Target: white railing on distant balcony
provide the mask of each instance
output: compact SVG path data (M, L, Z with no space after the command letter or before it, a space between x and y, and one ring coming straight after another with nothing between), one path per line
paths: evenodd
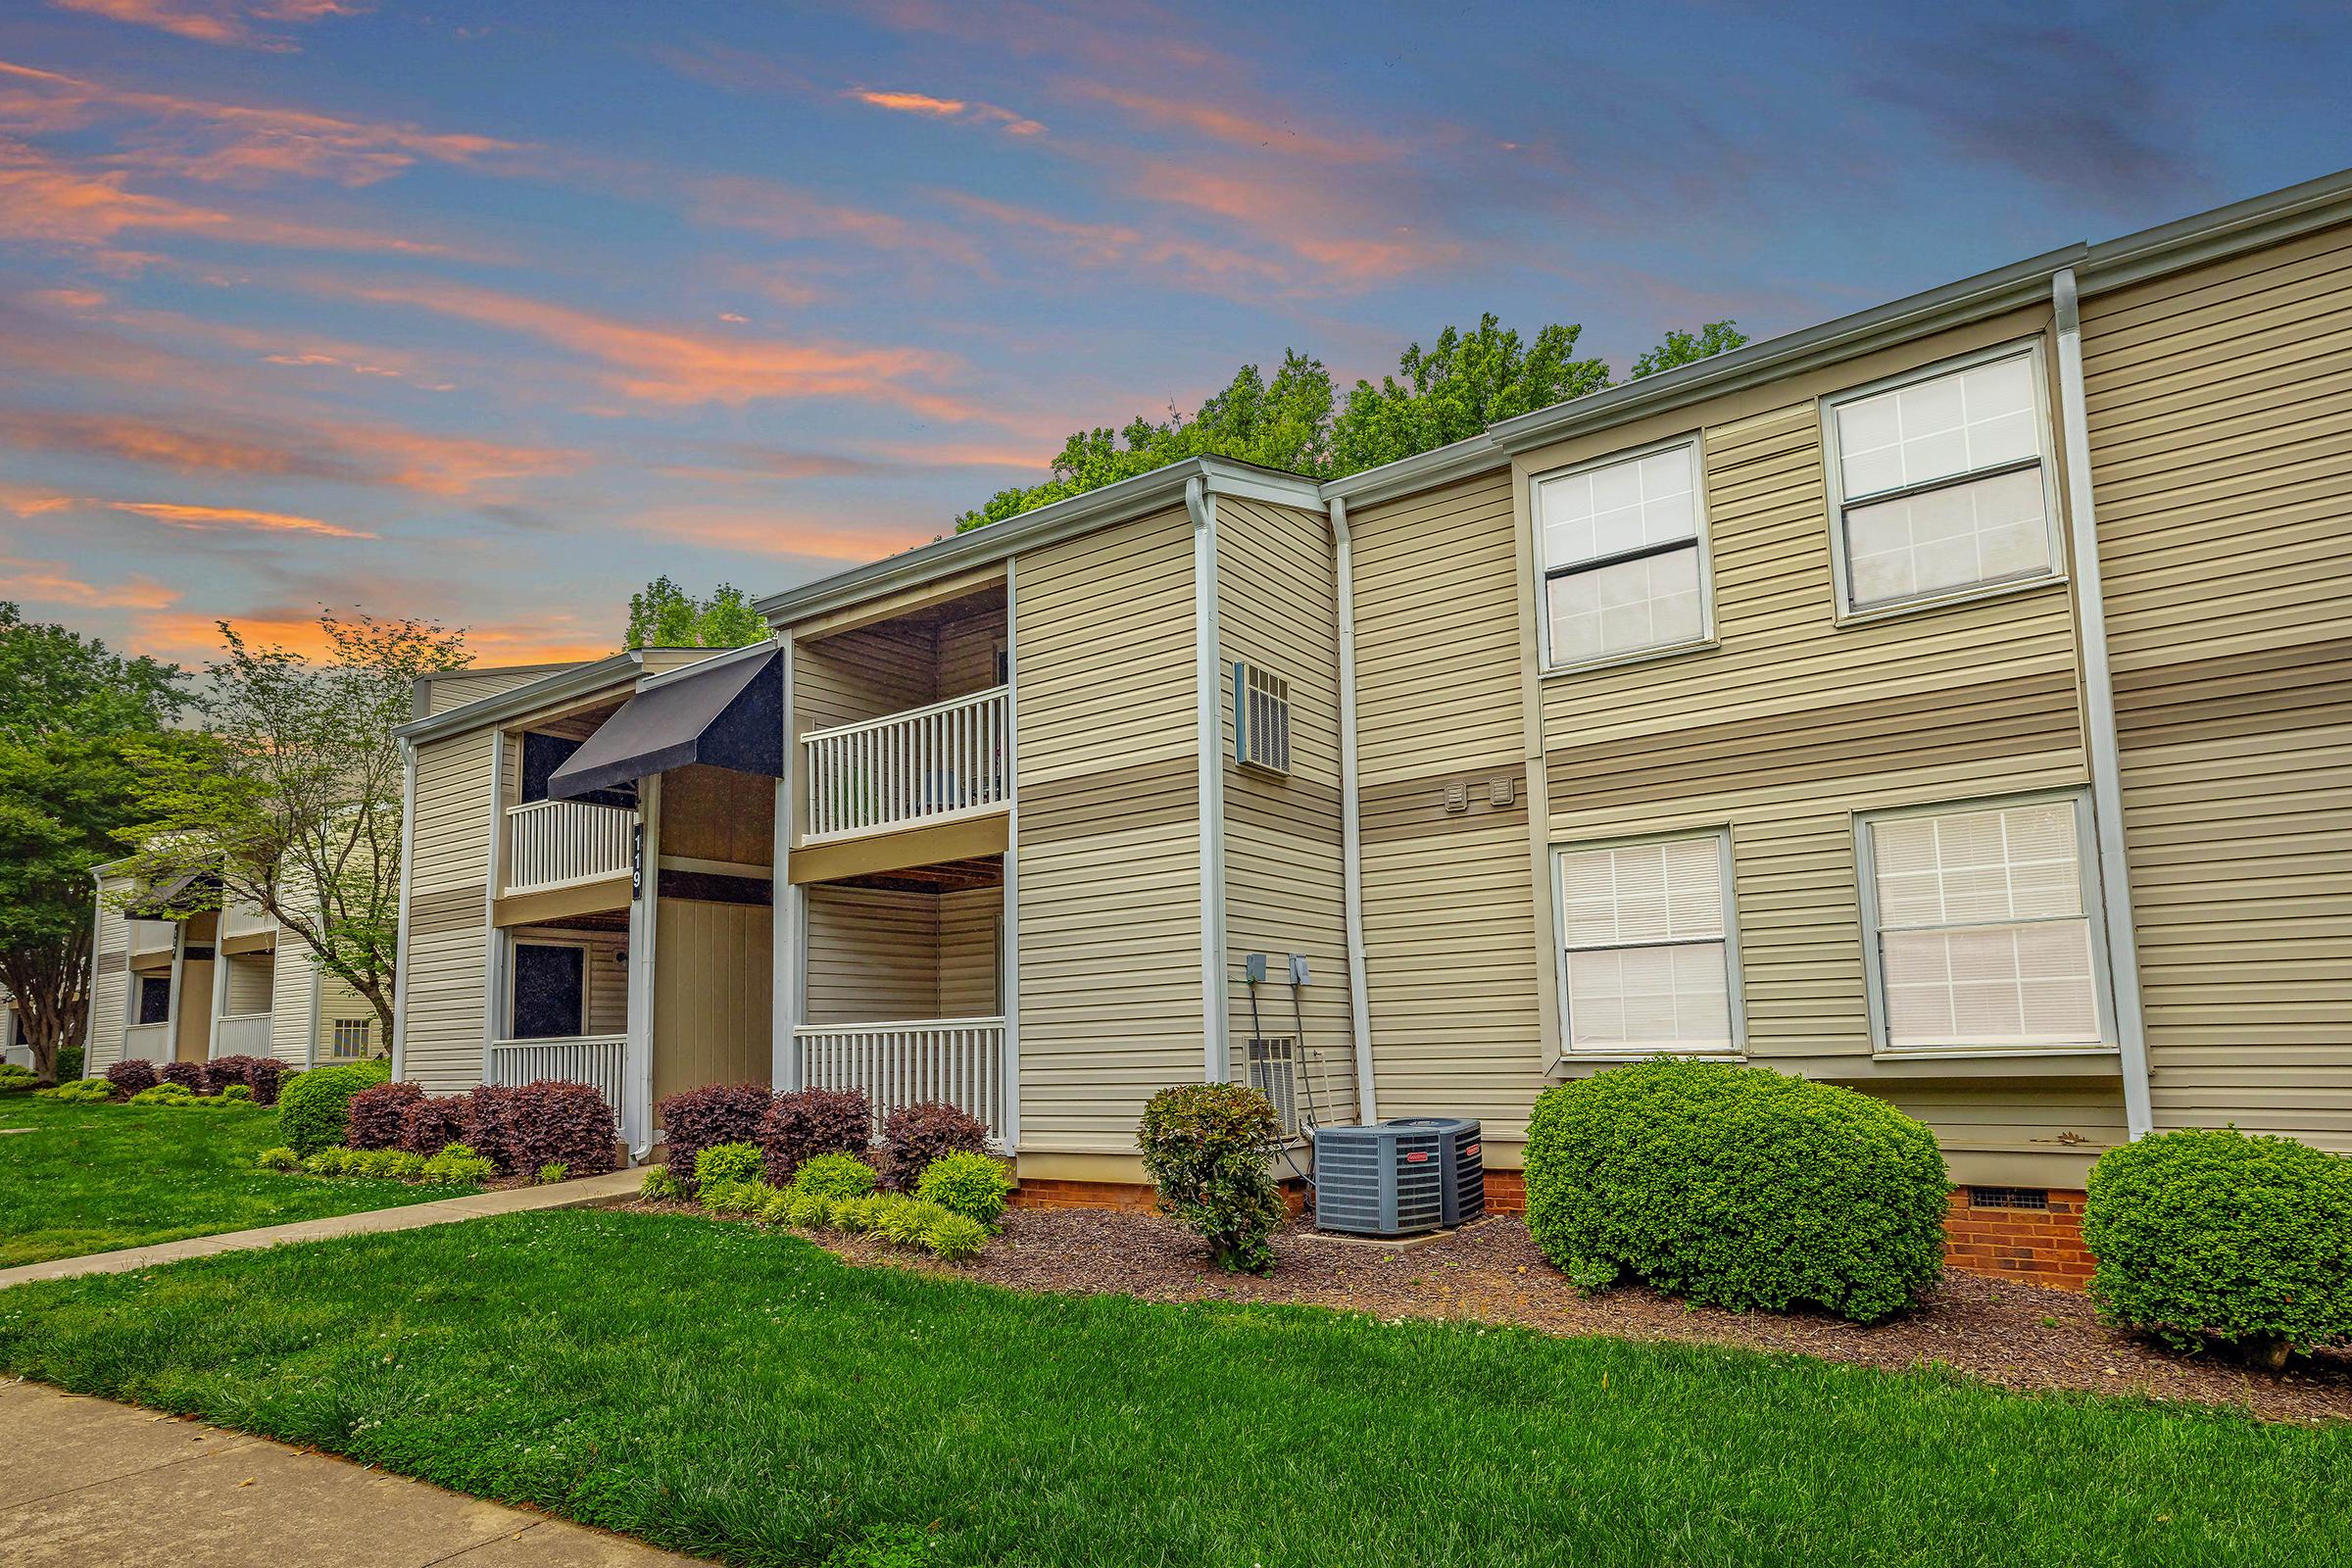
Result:
M139 1059L160 1063L174 1059L173 1024L168 1022L129 1026L124 1032L123 1060Z
M863 1090L868 1098L877 1139L891 1110L913 1103L940 1100L956 1105L983 1123L993 1141L1001 1135L1004 1020L1001 1017L966 1018L806 1026L795 1030L800 1082L804 1087Z
M630 809L583 802L543 800L507 808L508 864L505 891L510 894L546 891L604 879L629 871L636 813Z
M620 1109L626 1051L626 1035L498 1041L490 1046L486 1082L511 1088L545 1079L592 1084L602 1092L617 1117Z
M233 1055L269 1056L272 1050L270 1013L264 1011L244 1014L223 1014L217 1020L210 1054L215 1057Z
M917 825L999 808L1010 798L1005 766L1008 710L1006 687L1000 687L855 724L811 732L802 738L807 806L806 838L812 841Z

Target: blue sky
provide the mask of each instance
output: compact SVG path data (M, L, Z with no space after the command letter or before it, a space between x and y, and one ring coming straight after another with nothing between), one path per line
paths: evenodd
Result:
M656 572L768 592L928 538L997 488L1036 478L1067 430L1195 403L1244 362L1308 349L1346 379L1382 372L1405 343L1491 309L1524 331L1560 319L1621 368L1664 331L1729 316L1761 337L2081 239L2098 239L2329 172L2352 159L2352 11L2342 6L2021 7L1449 6L884 3L870 6L334 0L9 0L0 10L0 594L138 650L200 660L219 616L299 646L321 605L462 623L489 662L595 654L615 645L627 593Z

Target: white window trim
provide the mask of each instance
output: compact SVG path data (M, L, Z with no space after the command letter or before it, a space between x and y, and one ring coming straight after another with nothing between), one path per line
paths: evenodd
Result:
M528 1037L534 1039L594 1038L590 1025L590 1012L593 994L593 969L598 945L591 939L532 934L511 936L508 944L499 1013L502 1023L499 1043L513 1042L520 1038L514 1034L515 951L521 947L577 948L583 953L579 1007L582 1034L572 1037Z
M1823 462L1836 622L1839 625L1871 623L1886 618L2043 588L2067 580L2067 561L2060 509L2050 388L2041 337L2033 336L1934 363L1818 399L1818 423ZM1842 481L1836 423L1837 410L1845 404L1998 361L2022 356L2028 361L2034 388L2037 439L2050 567L2035 574L1918 594L1858 608L1851 602Z
M1714 599L1711 529L1706 491L1706 451L1703 429L1532 474L1526 482L1541 675L1546 677L1610 668L1719 647ZM1544 483L1686 446L1691 449L1693 467L1693 502L1702 631L1695 638L1563 663L1553 661L1547 588L1552 570L1546 560L1540 491Z
M1925 804L1854 812L1852 826L1869 1022L1874 1055L1894 1059L1976 1059L2116 1055L2119 1046L2092 807L2087 787L2071 788ZM2089 940L2094 1001L2101 1042L2038 1046L1948 1046L1903 1047L1890 1044L1886 1013L1875 857L1870 829L1880 821L1926 815L1944 815L2055 802L2071 803L2076 814L2078 869Z
M1747 1042L1732 828L1726 825L1594 839L1555 840L1548 844L1552 948L1560 960L1555 965L1562 1060L1582 1061L1641 1061L1663 1055L1711 1060L1744 1060ZM1727 1006L1732 1039L1730 1051L1677 1050L1667 1046L1644 1050L1620 1046L1579 1048L1575 1047L1564 926L1563 858L1569 854L1708 839L1717 841L1724 897L1724 943L1727 973ZM1657 946L1669 944L1620 944L1624 946Z

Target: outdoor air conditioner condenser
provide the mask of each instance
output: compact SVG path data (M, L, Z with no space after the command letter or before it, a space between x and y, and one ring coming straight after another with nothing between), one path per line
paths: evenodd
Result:
M1406 1236L1438 1229L1446 1222L1441 1132L1428 1123L1389 1122L1380 1124L1323 1127L1313 1130L1313 1161L1316 1226L1333 1232L1383 1237Z
M1480 1121L1465 1118L1420 1117L1396 1119L1388 1125L1423 1127L1435 1133L1440 1141L1438 1159L1442 1171L1443 1226L1452 1228L1480 1219L1484 1213L1483 1144Z

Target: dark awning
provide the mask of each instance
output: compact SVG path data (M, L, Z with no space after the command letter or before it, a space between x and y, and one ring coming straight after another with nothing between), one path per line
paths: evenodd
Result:
M187 916L176 907L189 892L203 885L208 896L217 885L217 875L209 871L193 871L152 888L124 905L124 914L131 918L154 919L179 919Z
M760 654L721 659L639 690L549 777L549 799L574 799L696 762L770 777L783 775L782 687L779 650L771 647Z

